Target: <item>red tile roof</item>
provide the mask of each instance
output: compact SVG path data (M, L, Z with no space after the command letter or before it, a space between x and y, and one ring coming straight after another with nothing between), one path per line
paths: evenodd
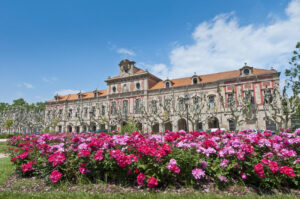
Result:
M232 71L231 71L216 73L204 75L200 75L199 77L200 79L200 83L204 83L213 82L224 79L228 79L233 78L240 77L240 70L234 70ZM182 86L191 85L192 83L192 77L188 77L184 78L174 79L170 80L172 84L172 87L178 87ZM257 75L261 74L272 73L277 72L274 70L270 70L253 68L253 74L251 75ZM152 90L165 88L165 86L164 81L160 81L151 88L149 89Z

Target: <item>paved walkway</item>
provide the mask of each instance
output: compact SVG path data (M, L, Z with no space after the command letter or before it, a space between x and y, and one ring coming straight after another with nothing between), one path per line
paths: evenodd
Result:
M9 139L0 139L0 142L5 142Z
M9 156L8 155L1 153L0 154L0 158L4 158Z

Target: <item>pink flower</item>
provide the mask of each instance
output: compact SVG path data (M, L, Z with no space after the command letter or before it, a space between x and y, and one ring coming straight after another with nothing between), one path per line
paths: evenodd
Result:
M78 157L89 157L90 155L90 151L86 149L83 149L78 152Z
M99 149L94 156L94 159L98 161L101 161L103 158L103 150Z
M33 169L32 166L33 163L36 163L36 161L31 161L27 163L22 165L21 168L24 173L25 173Z
M144 175L146 174L140 173L137 177L137 182L139 186L142 186L144 184L144 180L146 176Z
M227 182L227 178L224 176L220 176L218 177L220 181L225 182Z
M171 169L174 173L179 174L180 173L180 169L177 165L173 165L171 168Z
M147 184L149 188L155 188L158 184L158 182L156 178L155 177L151 177L147 179Z
M300 158L298 158L292 163L295 164L300 164Z
M53 167L57 166L55 165L63 164L66 158L67 157L65 157L63 152L55 152L57 153L52 153L54 154L50 155L48 159L49 163L52 163Z
M280 173L283 173L290 177L294 177L295 175L294 171L292 167L284 166L283 165L280 169Z
M52 172L49 177L50 177L50 180L54 183L58 182L62 175L62 173L58 172L60 171L55 170L53 171Z
M255 173L260 177L263 178L265 177L263 167L264 166L260 163L259 163L255 165L254 168Z
M201 170L203 169L196 168L192 170L192 175L193 175L195 179L200 179L204 177L205 175L205 171Z
M243 178L244 180L248 178L246 174L242 172L241 173L242 180Z
M17 156L17 158L24 159L28 156L28 152L26 151L22 153Z
M80 173L85 174L91 171L87 169L86 166L87 163L82 163L80 166L79 171Z
M228 160L226 159L222 160L222 162L220 164L221 167L227 167L228 166L227 162L228 164Z
M278 165L278 163L274 161L270 161L269 163L269 167L272 173L274 173L279 170Z

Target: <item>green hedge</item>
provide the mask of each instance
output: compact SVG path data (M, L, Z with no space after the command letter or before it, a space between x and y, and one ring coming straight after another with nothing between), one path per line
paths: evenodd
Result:
M19 134L0 134L0 139L7 139L17 135L21 135Z

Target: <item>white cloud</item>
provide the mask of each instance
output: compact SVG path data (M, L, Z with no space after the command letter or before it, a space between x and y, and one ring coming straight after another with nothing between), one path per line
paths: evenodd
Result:
M166 65L164 64L156 64L152 66L151 67L150 72L157 75L159 77L163 79L166 79L168 75L168 69Z
M119 48L118 50L117 48L117 53L122 54L128 55L131 56L135 56L136 55L134 51L124 48Z
M55 77L44 77L41 79L45 82L50 83L57 81L57 78Z
M23 84L26 88L31 89L33 88L33 85L29 83L25 82L23 82Z
M57 94L63 96L69 94L75 94L80 92L79 90L65 89L57 91L53 94L56 95ZM80 91L82 92L84 91Z
M198 75L237 69L243 66L245 61L251 66L259 68L268 68L282 69L287 66L288 61L291 56L296 44L300 38L300 0L292 0L285 10L286 15L285 19L276 18L270 19L270 23L261 25L250 24L244 26L240 25L237 18L234 13L222 14L218 15L210 21L205 21L197 26L192 35L193 39L193 43L189 45L178 45L173 48L170 53L170 67L163 64L159 64L153 65L151 71L160 77L168 76L172 78L179 77L190 76L196 71Z

